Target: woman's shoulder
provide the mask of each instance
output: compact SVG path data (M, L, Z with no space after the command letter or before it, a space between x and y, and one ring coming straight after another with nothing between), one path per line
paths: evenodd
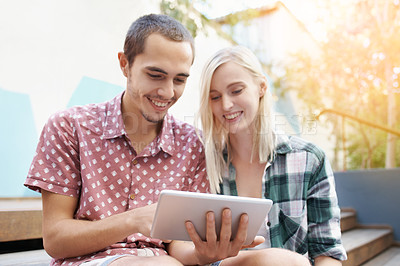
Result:
M315 155L319 160L321 160L325 157L325 153L322 149L322 148L310 141L306 140L303 138L296 136L291 136L281 135L277 137L277 153L287 154L288 153L295 153L304 152Z

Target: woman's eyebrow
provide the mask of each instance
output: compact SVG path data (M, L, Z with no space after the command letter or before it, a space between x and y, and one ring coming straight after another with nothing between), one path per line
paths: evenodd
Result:
M245 84L241 81L236 81L238 82L233 82L227 85L226 88L227 89L231 89L229 88L233 87L237 85L240 85ZM211 89L210 87L210 93L213 92L219 92L219 91L215 89Z
M238 81L236 82L231 83L226 87L228 88L238 85L240 85L244 83L242 81Z

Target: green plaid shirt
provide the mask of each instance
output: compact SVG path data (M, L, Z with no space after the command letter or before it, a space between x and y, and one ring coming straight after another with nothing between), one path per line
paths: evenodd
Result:
M275 247L288 249L304 255L311 259L321 255L328 256L341 260L347 260L347 255L341 242L340 219L340 211L337 198L333 173L330 165L323 151L314 145L297 137L289 137L280 134L277 139L276 154L275 158L267 165L263 179L263 197L273 200L274 204L267 219L258 232L265 237L266 241L257 248ZM235 179L236 173L231 163L229 169L229 174L224 175L220 193L228 195L237 195Z

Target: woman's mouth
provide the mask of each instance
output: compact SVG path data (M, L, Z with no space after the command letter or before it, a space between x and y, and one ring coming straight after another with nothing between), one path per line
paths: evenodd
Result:
M240 111L238 112L232 113L223 115L224 118L230 122L233 121L237 120L237 118L243 113Z

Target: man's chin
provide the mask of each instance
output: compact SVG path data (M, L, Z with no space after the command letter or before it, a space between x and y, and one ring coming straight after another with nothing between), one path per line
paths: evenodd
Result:
M158 124L162 122L163 122L164 118L166 114L158 115L151 115L143 113L142 114L143 118L148 122L156 124Z

